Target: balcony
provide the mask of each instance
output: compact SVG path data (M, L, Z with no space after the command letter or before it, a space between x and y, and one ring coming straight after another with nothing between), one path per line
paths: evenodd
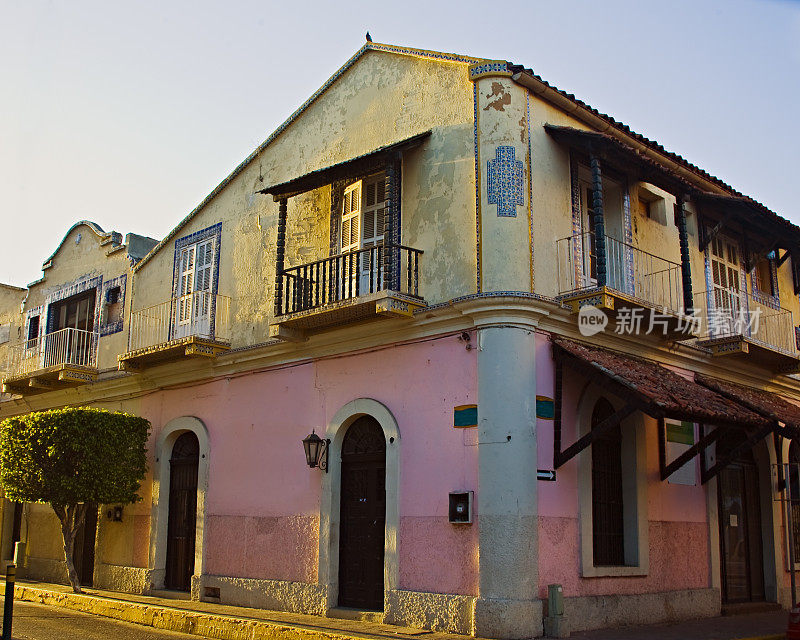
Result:
M190 357L201 357L212 358L230 348L230 297L200 291L184 296L176 297L159 304L132 313L130 322L129 351L118 357L120 370L136 371L146 367Z
M641 315L645 328L649 318L642 312L649 311L659 314L660 326L665 328L667 336L671 338L679 336L685 323L682 321L683 301L681 265L665 259L609 236L605 236L606 256L606 286L599 286L597 280L597 263L595 238L593 233L588 232L557 240L557 253L559 300L570 307L574 314L579 312L581 307L589 305L604 309L612 318L616 318L622 308Z
M419 261L423 251L399 245L379 245L284 269L276 295L276 318L270 329L270 336L288 340L304 340L307 333L339 325L381 318L411 318L415 310L427 306L419 293Z
M66 328L12 346L9 351L9 372L3 381L2 390L6 393L26 395L94 382L97 376L97 355L98 333L71 328Z
M797 348L792 311L765 302L742 291L733 291L717 288L712 291L697 293L694 298L694 306L700 330L697 341L698 346L708 349L712 355L731 359L752 362L781 373L791 373L800 371L800 355Z

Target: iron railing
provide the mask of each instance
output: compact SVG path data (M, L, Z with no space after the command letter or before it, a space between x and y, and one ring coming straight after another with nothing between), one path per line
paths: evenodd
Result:
M679 314L683 309L683 299L681 265L609 236L605 236L606 256L606 286L655 306ZM557 259L559 296L597 287L597 269L594 233L586 232L557 240Z
M694 295L694 307L699 331L698 336L699 340L742 336L771 348L791 354L797 354L797 349L792 312L777 305L766 304L762 301L743 291L731 291L726 289L716 288L710 291L701 292Z
M132 313L130 323L129 352L183 338L196 337L221 341L230 341L230 298L222 295L216 295L206 291L199 292L177 297Z
M46 368L62 365L72 365L91 368L97 368L97 355L98 333L72 328L66 328L11 346L9 352L8 373L10 377L24 376Z
M276 316L312 309L336 302L386 290L396 291L419 299L419 259L423 251L400 245L378 245L371 247L341 254L306 264L285 269L281 275L282 285L281 297L276 302ZM387 276L387 264L391 266L391 276Z

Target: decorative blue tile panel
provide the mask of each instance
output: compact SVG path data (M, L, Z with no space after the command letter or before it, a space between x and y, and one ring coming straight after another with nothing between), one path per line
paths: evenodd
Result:
M495 159L487 161L487 185L488 203L497 205L497 217L516 217L516 207L525 205L523 181L524 166L522 161L515 159L515 147L502 145L496 148Z
M480 294L482 285L481 280L481 233L480 214L481 210L480 193L479 158L478 151L478 91L477 84L473 84L474 115L473 125L474 141L475 182L476 208L476 253L477 259L476 282L477 287L476 290Z
M483 75L494 75L498 74L507 75L512 75L508 69L508 65L507 61L496 60L498 61L489 61L477 64L472 64L469 69L469 74L470 80L474 80Z
M634 270L633 241L632 220L631 213L630 190L626 185L623 197L623 219L624 229L623 231L626 245L624 250L625 258L625 271L626 277L625 281L626 293L633 296L635 292Z
M580 188L578 176L578 165L576 160L572 154L570 154L570 174L572 219L573 251L574 279L575 287L582 286L583 282L583 256L582 252L583 246L581 235L583 233L580 197Z
M533 206L533 193L532 172L533 168L532 161L531 120L530 115L530 94L526 91L526 104L528 141L527 158L529 170L528 175L529 198L528 201L529 225L530 258L531 262L531 292L535 291L535 277L534 244L533 213L532 204Z
M102 314L99 332L101 337L117 333L123 330L127 278L127 274L124 274L116 278L107 281L103 283L101 300L102 306ZM119 296L117 301L120 311L119 319L110 321L108 317L109 305L108 294L117 287L119 288Z
M172 298L178 298L179 266L180 253L183 248L211 238L215 238L214 247L214 263L211 280L211 289L212 293L210 315L210 334L215 336L216 302L216 297L218 290L219 267L221 250L221 234L222 222L200 230L176 240L174 253ZM175 305L171 305L173 316L170 321L170 339L172 339L172 329L175 325L174 318Z

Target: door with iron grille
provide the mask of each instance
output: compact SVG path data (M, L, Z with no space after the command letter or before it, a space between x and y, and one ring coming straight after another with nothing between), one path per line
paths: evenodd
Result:
M342 461L339 558L339 605L361 609L382 610L384 601L385 496L386 444L382 429L375 419L367 415L356 420L348 429L342 445Z
M170 474L165 587L170 590L189 591L194 570L196 527L196 507L199 449L199 443L194 433L186 432L179 437L174 444L170 461Z
M752 451L735 460L720 472L718 482L719 516L723 602L730 603L760 601L765 599L761 529L761 510L759 488L758 471ZM732 450L744 437L727 437L717 445L717 458Z

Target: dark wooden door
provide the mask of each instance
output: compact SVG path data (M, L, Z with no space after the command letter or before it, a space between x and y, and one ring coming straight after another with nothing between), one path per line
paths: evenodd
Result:
M165 588L172 590L189 591L194 570L196 527L196 506L199 448L199 443L194 433L188 432L180 436L174 444L170 463L170 483Z
M382 429L375 419L367 416L357 419L348 429L342 445L342 463L339 562L339 605L361 609L382 610L384 603L385 496L386 444Z
M728 603L763 601L765 597L761 532L761 513L758 472L753 456L751 452L733 462L720 472L718 480L719 514L723 600ZM718 447L718 456L733 448L739 441L722 441Z
M76 534L73 550L73 561L81 586L92 586L95 557L95 548L98 514L98 504L89 502L86 507L84 522Z

